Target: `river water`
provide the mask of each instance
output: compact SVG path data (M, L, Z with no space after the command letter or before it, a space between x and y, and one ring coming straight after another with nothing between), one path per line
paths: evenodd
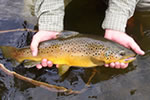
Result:
M68 95L64 93L54 92L49 91L40 87L35 86L31 84L18 79L12 76L7 75L4 71L0 71L0 96L1 100L51 100L98 100L150 100L150 65L150 54L148 53L150 50L150 15L149 13L142 13L137 12L133 18L132 22L128 23L128 33L133 33L129 35L131 35L137 42L145 52L147 52L145 56L138 56L136 61L130 64L128 68L123 70L119 69L115 69L100 67L95 68L97 73L93 78L88 89L84 92L79 94L74 94ZM74 0L66 7L65 26L65 30L72 30L77 31L83 33L87 33L96 34L102 36L104 32L101 28L101 24L104 17L104 11L106 7L100 0ZM55 67L51 68L44 68L40 70L34 68L26 69L21 65L15 68L13 66L9 59L3 59L2 53L0 53L0 63L4 64L8 69L16 72L22 75L29 77L33 79L51 84L62 86L71 89L75 90L79 90L83 89L88 80L91 75L94 68L72 68L67 72L65 76L61 77L57 75L57 70ZM25 11L24 2L21 0L12 0L14 1L6 0L0 0L0 31L6 30L19 29L36 29L36 18L31 14L27 8ZM16 47L23 47L30 44L32 36L33 36L34 32L26 31L16 31L12 32L1 32L0 37L0 45L8 45Z

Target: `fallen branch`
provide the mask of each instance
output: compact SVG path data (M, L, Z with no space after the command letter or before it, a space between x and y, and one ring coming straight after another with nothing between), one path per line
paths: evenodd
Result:
M3 33L13 32L20 31L28 31L33 32L37 32L37 30L29 29L13 29L11 30L0 30L0 34Z
M53 85L38 81L32 79L21 75L13 71L8 70L3 64L0 64L0 69L6 73L6 74L17 77L19 79L23 80L32 84L46 89L51 91L58 92L64 92L68 94L78 94L85 91L87 89L83 89L80 91L74 91L70 89L68 89L64 87Z

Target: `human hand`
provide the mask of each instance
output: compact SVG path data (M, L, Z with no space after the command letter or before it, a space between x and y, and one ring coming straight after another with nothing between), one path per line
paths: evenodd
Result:
M134 39L125 33L123 32L113 30L107 29L105 30L105 34L104 38L111 40L120 44L121 45L122 45L127 48L131 48L133 50L138 54L143 55L145 54L143 50L141 50L141 49L138 45L134 40ZM119 68L117 69L122 68L123 69L127 67L128 66L128 62L126 65L125 63L113 62L114 63L106 64L105 63L105 67L109 67L110 66L112 68Z
M33 57L34 56L37 56L38 52L38 47L39 43L47 40L56 39L56 35L60 33L59 32L49 31L40 31L38 32L33 36L32 41L30 47L30 48L32 52ZM36 67L39 69L43 68L41 67L43 66L44 67L49 66L47 67L52 67L53 65L51 61L47 61L47 59L43 59L41 62L41 64L37 64Z

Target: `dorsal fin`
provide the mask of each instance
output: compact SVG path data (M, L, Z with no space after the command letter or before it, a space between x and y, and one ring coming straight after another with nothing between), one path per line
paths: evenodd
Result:
M80 34L79 32L71 31L61 31L63 32L59 32L61 33L57 35L57 38L62 39L66 39L72 37L74 37Z

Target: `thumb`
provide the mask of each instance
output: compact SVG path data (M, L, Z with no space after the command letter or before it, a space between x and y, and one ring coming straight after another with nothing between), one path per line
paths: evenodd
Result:
M37 56L38 52L38 48L39 42L38 40L33 38L30 46L31 51L33 56Z
M129 44L131 48L132 49L138 54L143 55L146 53L142 50L141 49L135 41L130 42Z

